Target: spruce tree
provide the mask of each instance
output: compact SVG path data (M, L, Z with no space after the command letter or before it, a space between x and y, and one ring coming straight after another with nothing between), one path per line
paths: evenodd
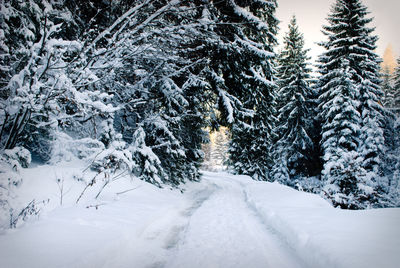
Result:
M322 27L328 40L321 45L327 50L319 58L319 71L321 75L318 83L322 132L322 142L324 167L323 176L327 189L335 189L335 194L325 190L325 196L336 205L346 208L364 208L368 202L373 203L378 199L373 197L378 189L378 182L382 168L382 157L384 141L383 136L384 113L383 108L379 103L382 96L382 92L379 85L379 59L374 51L377 37L372 34L374 29L367 26L373 20L367 17L368 13L367 9L360 0L336 0L328 17L329 25ZM335 188L332 180L334 163L340 163L353 160L364 170L348 169L345 177L334 171L336 177L343 176L344 183ZM339 80L338 74L347 76ZM351 124L345 122L351 119ZM368 191L363 194L363 189Z
M383 203L383 206L400 206L400 133L400 57L397 61L398 64L393 75L392 99L393 101L391 106L387 108L386 114L385 141L387 149L385 156L385 165L386 187L387 196Z
M211 154L211 158L213 162L216 166L222 167L224 166L227 159L227 154L228 142L229 142L227 130L226 128L221 128L220 131L213 133L212 145Z
M384 96L382 99L382 103L384 106L385 107L389 108L393 107L394 96L393 95L393 87L391 82L392 78L389 68L386 65L381 71L381 81L382 79L381 86L383 93L384 91Z
M249 175L258 180L267 180L268 172L272 164L271 150L274 137L275 93L276 89L272 59L274 58L273 47L276 42L277 20L274 15L276 7L276 1L213 1L213 5L209 10L210 18L216 20L217 24L213 30L218 41L209 43L212 53L209 65L209 79L211 88L218 98L218 108L220 112L220 123L229 126L232 136L229 148L229 164L236 173Z
M386 146L385 155L383 159L385 164L384 165L384 171L383 169L384 176L381 180L380 187L383 191L385 198L379 202L382 207L394 206L398 206L400 199L399 189L400 167L400 117L395 114L392 109L386 108L386 122L384 130L385 146Z
M364 201L366 195L362 191L366 189L371 192L370 185L361 184L366 178L366 172L362 166L363 158L359 151L361 124L361 115L357 109L358 103L356 96L357 94L357 87L351 79L353 72L348 65L348 61L343 60L343 64L337 70L332 70L329 74L330 78L329 89L321 97L324 101L321 111L321 115L325 119L322 129L323 133L321 142L324 155L324 168L322 173L323 179L326 183L323 192L324 196L330 199L334 206L353 209L362 206L359 201Z
M294 15L289 25L289 30L284 39L284 48L278 58L278 85L279 87L278 98L280 105L277 130L280 136L275 148L276 152L274 172L278 174L276 179L281 182L290 185L294 185L294 179L304 176L309 176L312 171L311 163L315 162L312 160L313 143L309 133L312 127L311 114L311 105L310 101L312 90L309 85L310 73L311 71L307 63L308 58L307 55L308 50L304 50L304 39L298 28ZM285 173L288 173L289 177L285 178L281 176Z
M397 60L397 67L395 68L395 72L393 76L393 108L394 112L398 115L400 115L400 56Z

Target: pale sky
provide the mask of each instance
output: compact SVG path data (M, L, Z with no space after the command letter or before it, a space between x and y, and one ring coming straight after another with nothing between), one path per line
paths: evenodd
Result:
M325 39L321 32L322 26L327 24L326 19L332 4L336 0L277 0L278 4L278 8L275 16L281 21L279 25L279 42L281 45L283 36L288 30L287 26L293 14L296 16L300 31L304 34L306 47L311 49L309 55L315 60L320 53L324 50L315 44ZM389 43L392 44L396 59L400 54L400 0L363 0L364 5L366 5L371 13L369 17L375 17L370 26L376 27L375 33L379 38L377 45L377 54L382 57L385 49Z

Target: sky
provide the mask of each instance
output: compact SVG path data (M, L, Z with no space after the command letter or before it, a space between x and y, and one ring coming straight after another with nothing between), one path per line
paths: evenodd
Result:
M281 21L279 25L279 42L282 43L282 37L288 30L287 26L292 16L296 15L297 21L300 31L304 34L305 42L305 47L311 49L309 55L314 61L321 52L324 50L315 43L317 43L324 40L324 36L321 32L322 26L327 24L326 19L331 6L336 0L277 0L278 4L278 8L275 16ZM375 18L369 26L376 27L375 33L379 38L377 45L377 54L382 57L387 46L391 43L396 59L400 54L400 0L363 0L364 5L366 5L371 13L369 16Z

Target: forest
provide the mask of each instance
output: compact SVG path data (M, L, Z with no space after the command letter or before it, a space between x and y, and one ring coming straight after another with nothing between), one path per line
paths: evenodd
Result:
M346 209L400 207L400 57L394 74L387 74L380 67L381 59L375 51L377 38L368 9L361 0L336 0L322 29L326 39L319 43L324 49L317 62L317 72L313 72L303 36L294 16L289 25L279 25L286 33L280 50L277 38L279 19L274 16L279 0L131 0L97 1L37 0L7 0L0 3L0 206L3 216L11 212L15 189L24 183L20 172L32 164L53 164L74 159L84 160L96 175L85 183L87 189L97 183L107 185L120 176L136 177L159 187L177 187L190 181L200 181L204 153L201 147L209 142L209 132L227 127L230 137L226 165L233 174L247 175L258 181L278 182L296 189L321 195L335 207ZM29 204L22 213L34 213Z

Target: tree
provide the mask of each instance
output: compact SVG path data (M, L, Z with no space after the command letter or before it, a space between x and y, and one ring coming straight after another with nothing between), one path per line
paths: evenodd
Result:
M372 35L373 29L366 25L373 20L366 17L368 15L367 8L358 0L337 0L334 5L328 17L329 25L323 27L324 33L329 39L321 45L327 50L319 58L319 71L321 76L318 82L321 119L322 125L322 142L324 167L323 178L329 188L332 183L332 162L357 161L365 171L366 175L362 175L364 171L352 169L353 174L343 177L349 179L349 183L341 185L352 185L351 189L345 186L337 188L337 192L346 196L352 195L356 196L352 202L340 206L350 208L362 208L369 202L377 202L372 197L378 186L377 181L382 172L382 157L384 146L383 132L384 118L383 108L379 103L383 93L380 88L379 69L379 59L375 52L377 36ZM360 182L366 183L368 187L373 189L368 196L369 200L361 199ZM335 198L329 194L325 196L335 203ZM346 75L344 79L339 79L340 75ZM347 157L350 153L351 157Z
M50 55L49 51L54 49L49 44L49 39L59 31L59 27L55 27L55 22L49 18L59 16L62 12L54 10L53 6L45 1L41 2L30 1L28 2L16 2L1 3L2 14L4 11L4 18L1 23L1 28L5 30L2 36L1 57L2 72L1 87L1 129L0 142L2 150L14 148L22 135L29 121L34 120L38 122L45 113L43 105L44 101L50 97L50 93L55 94L50 90L55 83L54 79L46 75L46 66L50 66ZM47 133L43 131L42 135L45 136ZM43 114L39 117L38 113ZM47 9L44 8L47 3Z
M279 175L276 179L288 185L294 185L294 180L302 176L307 176L312 175L314 159L312 153L314 149L312 139L309 134L312 127L312 122L310 116L312 90L309 83L311 69L307 66L307 52L309 51L304 49L304 40L302 34L299 32L294 15L289 25L289 30L284 39L284 48L278 58L278 84L279 88L278 95L278 99L281 104L278 114L279 114L277 127L279 135L279 139L276 146L276 158L274 168ZM289 177L286 178L282 177L282 169L287 171Z
M400 115L400 56L397 60L397 66L394 73L393 78L394 85L393 86L393 106L394 110L397 115Z
M357 88L351 79L352 74L347 61L344 61L341 67L330 72L330 77L329 90L322 95L324 102L321 108L322 112L322 116L325 120L322 129L323 133L321 142L324 153L324 168L322 173L322 177L326 184L323 190L323 195L331 200L334 206L338 206L351 209L363 207L362 201L366 201L367 194L362 191L368 189L368 194L372 194L371 181L368 185L361 184L366 178L366 170L362 167L364 159L358 150L361 141L359 139L361 128L361 116L357 109L358 104L356 98L357 92Z
M393 73L396 66L396 61L394 55L393 48L391 44L388 44L386 48L385 49L382 59L382 61L380 65L382 70L387 70L387 73L391 74Z
M381 86L383 93L384 91L384 96L382 99L382 104L386 107L391 108L389 107L393 107L394 103L393 88L391 79L392 81L392 76L390 73L389 69L386 67L384 67L381 71L381 77L382 81Z
M229 140L229 136L228 129L226 128L221 128L220 130L215 132L210 135L211 137L211 160L213 165L222 167L223 166L224 166L227 159L227 152Z
M100 78L92 70L106 68L99 65L93 67L94 57L87 53L82 53L84 42L80 40L70 40L65 31L72 22L69 10L65 8L64 2L31 1L25 2L12 1L2 4L2 10L6 11L6 19L2 22L4 29L8 29L5 35L6 44L8 50L5 56L6 64L10 64L7 77L4 81L1 92L5 92L1 101L2 110L0 143L3 149L9 149L19 145L24 146L44 160L51 158L52 142L58 129L68 130L73 127L81 126L91 118L102 116L112 113L115 109L106 103L110 96L100 90L96 85ZM19 21L19 33L27 33L27 35L14 34L12 30ZM22 59L18 65L12 63L16 54ZM95 55L97 51L92 51Z
M105 90L114 96L113 105L119 108L114 118L115 129L123 134L124 141L134 144L137 130L141 128L145 135L140 135L144 140L145 146L159 159L159 163L153 167L159 169L158 176L163 183L179 184L187 179L196 180L200 177L199 169L203 156L201 145L207 138L207 133L203 130L208 124L208 116L213 98L209 98L212 91L206 76L210 52L207 47L208 42L212 43L213 34L206 19L207 13L203 11L208 7L201 1L144 1L133 8L139 7L136 11L128 10L122 17L135 23L124 24L121 20L116 28L123 27L113 42L107 42L112 47L103 57L105 62L114 62L118 63L102 83ZM144 176L151 176L156 173L147 172ZM154 178L147 178L148 181L155 181ZM136 150L135 154L142 152Z
M384 160L385 162L385 168L384 172L385 176L382 184L384 187L384 192L387 193L386 200L383 199L382 206L398 206L400 203L400 196L399 192L400 186L400 115L400 67L400 57L398 60L399 65L397 66L393 75L393 82L391 98L391 106L386 107L386 113L385 140L385 144L387 149Z
M274 16L277 1L251 1L213 1L213 5L208 8L209 18L217 23L213 29L214 37L207 50L211 52L207 76L211 89L215 94L218 102L219 118L220 123L230 127L232 138L229 147L229 164L236 173L247 174L258 180L266 180L268 176L268 171L272 164L272 160L270 150L274 136L275 92L274 74L272 58L274 58L273 47L276 42L277 20Z

